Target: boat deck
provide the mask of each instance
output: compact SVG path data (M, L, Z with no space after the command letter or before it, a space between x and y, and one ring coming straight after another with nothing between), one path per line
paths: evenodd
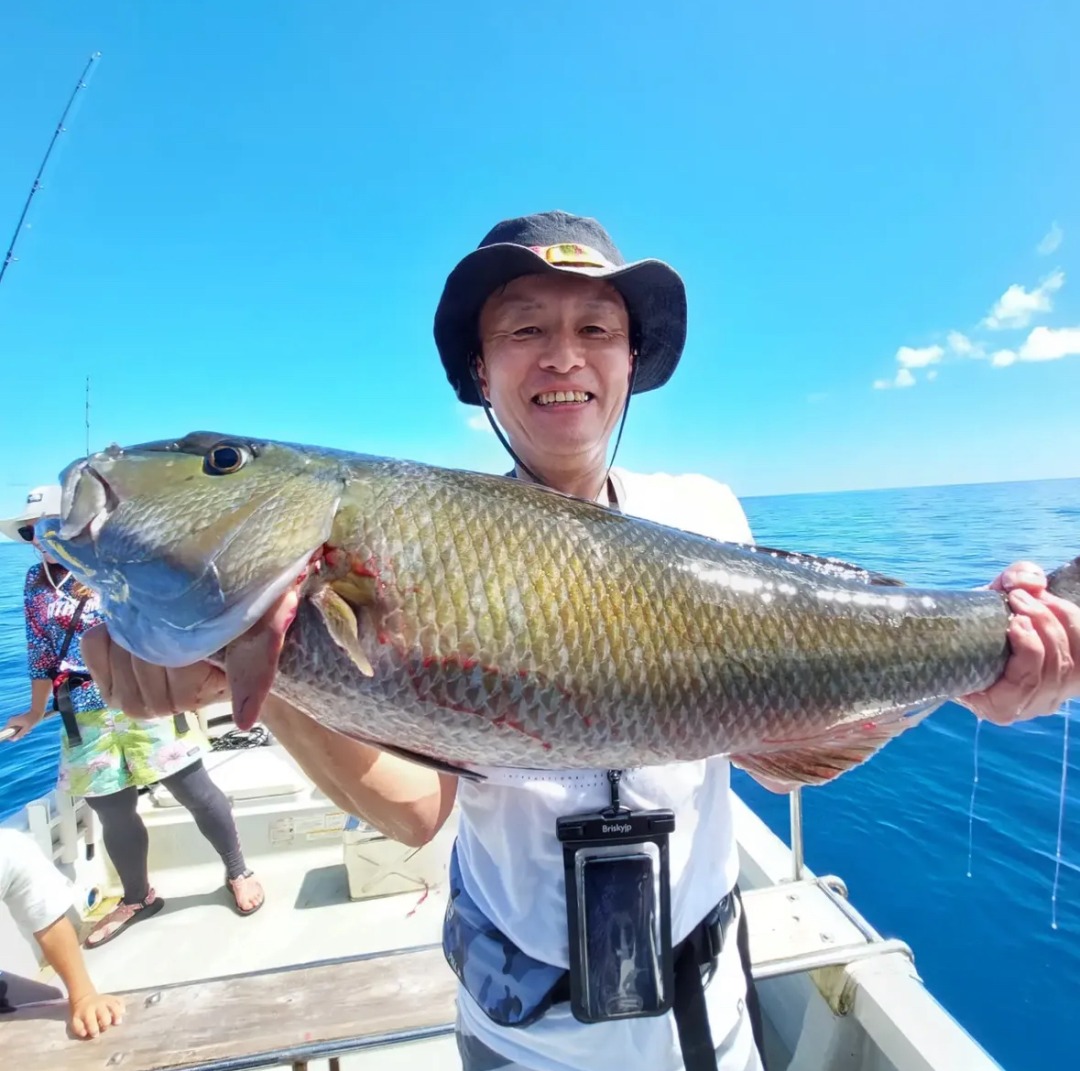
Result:
M248 918L236 914L219 863L186 812L158 790L139 803L150 831L152 880L166 906L105 946L85 952L87 964L98 989L126 994L130 1008L124 1023L89 1043L67 1038L63 1001L27 1005L0 1020L0 1046L21 1071L182 1071L239 1071L259 1067L330 1067L330 1071L387 1071L424 1065L435 1071L461 1067L452 1031L457 984L438 947L446 904L445 864L457 816L423 855L365 830L343 832L345 817L302 776L286 753L274 746L212 757L215 779L231 798L247 859L267 890L264 906ZM902 942L883 941L845 900L842 884L828 879L791 880L791 852L733 795L752 958L765 1013L769 1066L777 1071L954 1071L1000 1071L923 988ZM105 898L81 924L86 928L113 904L118 891L100 857L94 864Z

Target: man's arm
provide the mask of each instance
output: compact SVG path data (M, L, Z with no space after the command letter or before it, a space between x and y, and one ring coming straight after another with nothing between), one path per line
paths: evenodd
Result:
M392 839L417 847L432 839L448 818L456 797L457 778L400 758L329 730L275 696L268 698L260 717L305 772L338 807L367 821Z
M434 837L451 812L456 795L456 778L405 760L331 731L278 697L270 696L260 712L265 723L312 781L340 808L365 820L384 834L411 846L420 846ZM208 663L169 669L144 663L113 642L104 624L90 629L82 636L82 654L105 702L136 718L154 717L192 709L229 698L225 673Z

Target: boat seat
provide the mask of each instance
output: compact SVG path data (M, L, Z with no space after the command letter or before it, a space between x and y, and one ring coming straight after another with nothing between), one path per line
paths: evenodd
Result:
M0 1051L20 1053L19 1071L109 1071L235 1071L239 1068L289 1065L305 1069L309 1060L328 1059L333 1069L339 1057L383 1045L451 1035L456 1014L457 981L437 944L408 949L323 961L251 973L125 992L128 1009L124 1022L93 1042L79 1042L66 1036L66 1002L54 1001L25 1007L0 1019ZM912 956L904 942L883 939L847 902L840 879L819 878L743 892L754 977L761 980L897 952Z
M305 790L305 781L294 766L280 756L273 747L258 747L240 750L210 751L203 756L204 765L214 782L232 802L253 799L280 797L296 798ZM164 783L155 783L148 793L155 808L180 807L179 803Z
M0 1053L19 1053L18 1071L172 1071L219 1071L287 1065L305 1069L308 1060L329 1060L332 1069L340 1056L395 1042L420 1040L452 1034L456 1013L457 978L448 967L438 945L317 962L284 968L126 992L127 1011L123 1023L90 1042L67 1037L65 1000L27 1006L0 1018Z
M828 967L844 966L859 960L896 953L914 959L911 949L904 941L883 938L848 902L846 889L839 878L829 876L805 880L796 880L744 892L742 896L746 913L753 978L758 981Z

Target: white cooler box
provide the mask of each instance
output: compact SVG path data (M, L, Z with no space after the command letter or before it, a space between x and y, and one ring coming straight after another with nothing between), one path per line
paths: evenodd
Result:
M347 872L350 899L359 900L406 893L419 893L439 887L446 879L450 853L456 833L456 810L433 840L420 848L411 847L383 835L353 816L347 819L343 833L344 859Z

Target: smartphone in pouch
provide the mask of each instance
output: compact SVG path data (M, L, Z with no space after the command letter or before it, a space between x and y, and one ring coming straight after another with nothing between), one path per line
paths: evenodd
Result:
M587 855L579 861L579 908L580 938L583 962L582 997L589 1018L596 1020L655 1014L665 1005L659 935L660 930L656 861L643 845L617 854Z

